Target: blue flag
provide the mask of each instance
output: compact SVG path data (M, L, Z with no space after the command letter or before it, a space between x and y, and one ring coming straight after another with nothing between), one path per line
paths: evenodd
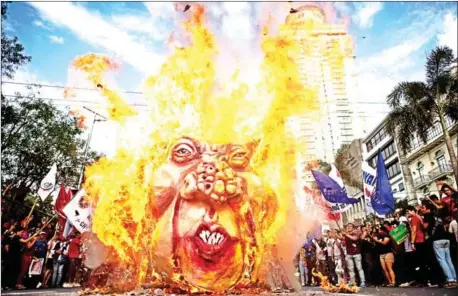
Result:
M321 192L323 196L328 202L333 203L354 204L358 202L358 199L349 198L346 192L345 187L341 187L337 182L327 175L319 171L313 170L312 169L312 173Z
M377 160L377 177L376 182L375 189L372 194L371 198L371 202L372 206L376 213L382 215L386 215L394 212L395 203L394 198L385 165L383 157L381 152L379 152Z

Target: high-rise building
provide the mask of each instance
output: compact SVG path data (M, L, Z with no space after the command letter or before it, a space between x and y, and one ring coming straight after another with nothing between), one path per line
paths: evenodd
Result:
M317 95L316 100L317 110L309 112L293 119L295 125L300 126L299 141L306 147L306 151L300 156L303 161L318 159L331 163L334 161L334 156L342 144L350 144L353 139L363 136L359 127L364 126L360 117L361 113L356 109L356 74L354 62L352 38L347 34L344 25L327 24L324 10L312 5L305 5L294 10L287 16L285 24L281 27L280 34L295 42L299 42L300 52L295 58L300 72L300 79L306 87L315 90Z
M355 57L353 53L353 43L351 38L347 33L344 25L328 24L323 10L313 5L305 5L291 11L279 33L288 40L296 42L299 47L299 54L294 58L299 68L301 82L305 87L313 90L316 95L316 109L300 116L291 119L291 125L295 127L295 134L300 145L305 149L297 154L299 160L297 170L297 194L304 195L300 200L307 200L307 207L313 208L313 202L306 197L302 189L304 185L312 186L314 180L313 175L303 169L309 161L318 159L333 164L336 153L342 144L349 144L356 138L361 138L365 135L362 129L365 125L356 103L356 80Z

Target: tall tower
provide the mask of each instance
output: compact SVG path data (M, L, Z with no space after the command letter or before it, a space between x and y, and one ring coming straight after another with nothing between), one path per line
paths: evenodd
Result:
M302 187L306 185L310 186L314 179L312 175L303 169L308 161L318 159L330 163L334 163L334 157L342 144L349 144L357 137L362 136L358 126L364 125L361 121L360 114L357 110L356 97L356 73L352 39L347 33L343 25L328 24L323 10L313 5L304 5L290 12L280 30L280 34L288 40L298 43L300 50L298 55L294 57L299 68L301 82L308 88L314 89L317 95L316 100L317 109L291 119L291 124L295 126L295 133L299 143L305 147L305 151L296 156L300 161L297 169L297 189L298 199L306 201L306 207L313 207L313 203L305 196Z
M359 124L359 112L354 112L356 96L356 73L354 64L353 47L351 38L347 33L343 25L327 24L324 11L314 5L306 5L294 10L287 16L285 24L281 27L280 34L293 41L299 43L300 53L295 58L299 68L301 80L303 84L316 90L317 94L316 102L318 110L293 119L300 128L299 140L306 146L306 151L302 157L304 161L315 159L320 159L330 163L334 162L334 156L342 144L350 144L353 139L361 133L354 127Z

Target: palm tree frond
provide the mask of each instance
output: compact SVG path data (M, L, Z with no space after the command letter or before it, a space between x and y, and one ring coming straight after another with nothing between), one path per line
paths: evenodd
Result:
M402 106L406 104L417 104L422 101L431 101L430 104L433 104L434 101L432 96L428 87L425 83L421 82L413 81L415 82L402 82L395 86L391 93L388 95L387 100L388 105L393 109L394 108Z
M453 54L453 50L447 46L442 46L436 48L428 55L426 65L426 79L428 86L432 86L442 74L449 71L450 67L453 62L455 58Z

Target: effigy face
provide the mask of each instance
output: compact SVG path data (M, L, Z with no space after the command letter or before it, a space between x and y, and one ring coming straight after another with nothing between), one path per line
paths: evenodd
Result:
M155 176L154 186L158 212L161 217L156 230L160 232L154 253L156 264L163 270L169 270L172 278L180 280L180 285L187 284L198 289L213 291L224 291L239 283L248 283L256 281L261 245L257 244L262 238L262 233L268 226L276 209L275 196L269 192L250 168L249 163L254 151L254 144L242 145L215 145L199 142L190 138L181 138L172 147L167 164L159 168ZM168 269L163 265L169 265ZM271 207L266 206L270 203Z

